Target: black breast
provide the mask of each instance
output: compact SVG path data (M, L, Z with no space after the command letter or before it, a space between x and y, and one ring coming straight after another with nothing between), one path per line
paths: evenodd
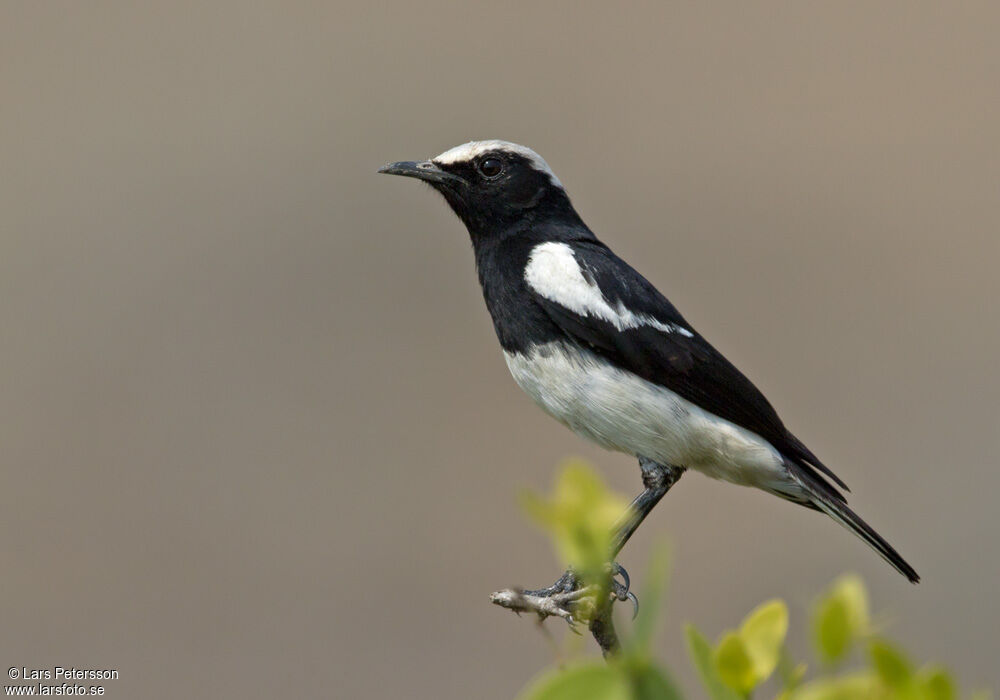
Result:
M499 342L506 352L527 353L532 346L562 338L564 334L548 315L535 301L526 286L524 272L531 250L539 242L527 236L515 235L476 246L476 265L485 301L493 322Z

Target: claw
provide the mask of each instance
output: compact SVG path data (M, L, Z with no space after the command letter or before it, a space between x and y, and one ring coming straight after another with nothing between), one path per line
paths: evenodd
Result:
M556 616L564 619L575 634L583 635L579 628L579 621L574 618L573 612L578 601L587 596L596 594L603 588L597 584L584 585L572 570L569 570L553 584L547 588L537 590L507 589L493 593L490 602L515 611L519 616L521 612L535 612L541 621L550 616ZM617 563L611 563L608 570L611 575L609 592L613 600L621 601L632 600L634 620L638 612L638 599L630 590L630 578L626 570ZM622 583L613 577L622 576Z
M626 569L616 562L612 563L612 576L620 575L623 580L623 587L626 594L630 591L630 577ZM624 598L619 598L620 600L624 600Z
M630 577L627 571L618 562L613 562L610 566L610 570L612 577L610 582L612 594L617 601L623 601L627 600L630 592ZM620 575L622 579L621 583L614 577Z

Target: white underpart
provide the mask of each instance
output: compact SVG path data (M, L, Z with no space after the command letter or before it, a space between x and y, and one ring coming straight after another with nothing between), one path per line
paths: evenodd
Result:
M609 303L598 286L585 278L572 248L567 243L547 242L533 248L524 274L527 284L540 295L582 316L592 316L612 323L619 331L648 326L666 333L678 333L687 337L693 337L693 333L680 325L661 321L647 314L637 314L626 308L620 301L614 307Z
M455 147L431 159L434 163L445 165L471 161L484 154L497 151L504 151L518 155L526 159L534 169L547 174L553 184L561 188L562 184L548 165L538 154L529 148L510 142L499 140L486 140L482 141L472 141Z
M770 443L756 434L702 409L669 390L616 367L594 354L556 341L535 347L529 354L505 353L507 364L516 382L544 410L578 434L607 448L655 460L663 464L688 467L714 478L771 491L796 492L800 489L785 469L781 456Z

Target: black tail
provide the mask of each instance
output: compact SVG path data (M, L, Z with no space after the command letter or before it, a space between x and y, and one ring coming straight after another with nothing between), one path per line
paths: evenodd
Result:
M823 512L863 540L884 559L912 583L918 583L920 578L918 574L884 538L848 507L842 495L831 486L816 475L810 474L796 465L786 463L791 473L807 492L809 497L809 502L803 504Z

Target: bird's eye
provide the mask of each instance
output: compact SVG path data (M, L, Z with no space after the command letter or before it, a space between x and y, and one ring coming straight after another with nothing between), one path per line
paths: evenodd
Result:
M493 158L486 158L479 163L478 168L483 177L492 178L499 176L503 171L503 164L499 159Z

